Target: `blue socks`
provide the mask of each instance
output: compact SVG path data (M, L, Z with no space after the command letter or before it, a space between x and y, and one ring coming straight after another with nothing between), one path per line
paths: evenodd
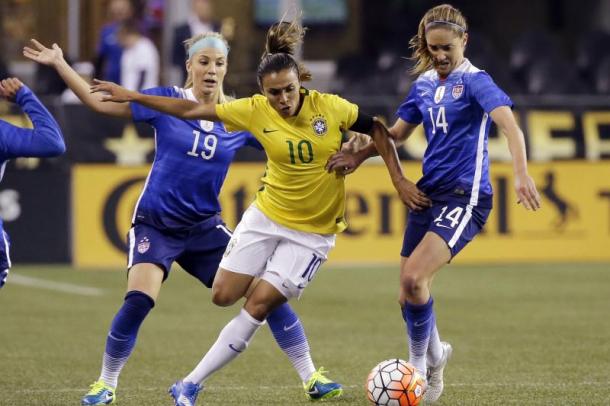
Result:
M139 291L131 291L126 294L122 307L120 308L112 322L107 338L100 379L110 386L116 388L119 374L127 361L134 347L139 329L143 321L149 312L154 306L154 301L151 297L144 293Z
M284 303L275 309L267 318L267 322L276 341L279 346L288 357L301 378L302 382L307 382L311 376L316 371L311 357L309 344L302 325L298 317L288 303Z
M409 349L410 357L409 362L413 364L418 371L425 377L426 375L426 355L431 333L435 325L435 318L433 310L433 300L431 296L429 300L426 304L420 305L416 305L406 302L402 310L402 314L407 326L407 330L409 338Z

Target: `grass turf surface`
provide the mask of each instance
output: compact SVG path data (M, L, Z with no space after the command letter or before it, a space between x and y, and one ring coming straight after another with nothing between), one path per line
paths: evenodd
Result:
M438 405L610 405L610 265L538 265L446 267L436 279L433 293L441 337L451 342L455 351L446 372L446 389ZM0 405L77 405L90 384L98 377L107 329L122 300L125 286L125 272L76 272L66 267L16 266L0 296ZM321 270L295 307L305 327L317 367L324 366L331 371L329 376L346 386L343 397L324 404L367 405L362 384L369 370L379 361L392 357L408 358L404 326L397 303L397 268L325 268ZM219 308L210 303L210 292L185 273L175 269L161 292L160 299L142 327L134 353L122 373L117 393L119 405L171 405L166 389L176 379L185 375L212 344L221 328L237 313L239 307ZM296 374L265 326L258 333L246 352L208 381L198 405L308 405ZM32 287L19 283L19 275L102 289L101 296L89 296Z

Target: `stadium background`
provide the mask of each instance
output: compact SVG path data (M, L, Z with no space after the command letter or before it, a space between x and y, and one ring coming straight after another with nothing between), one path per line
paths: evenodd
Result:
M493 128L489 143L495 208L483 234L457 258L450 271L438 278L439 317L450 336L467 353L457 353L447 404L609 404L608 382L610 329L606 317L610 294L610 0L468 1L449 2L462 10L469 21L471 38L465 55L476 65L487 70L515 101L515 115L525 133L531 170L542 196L543 210L532 215L516 205L508 148ZM124 289L125 238L134 206L153 158L154 138L149 128L96 114L85 107L61 102L62 85L58 78L21 57L21 48L31 36L47 44L57 42L73 62L94 59L98 32L105 20L105 0L4 0L0 2L0 53L4 67L39 93L64 130L68 153L54 160L21 159L10 162L0 187L0 214L12 239L13 274L0 296L0 337L10 355L0 366L0 392L9 393L0 404L73 404L97 370L105 331ZM372 159L347 179L349 229L339 240L326 268L334 271L319 276L299 309L314 340L325 344L317 355L336 369L348 369L342 377L348 388L345 404L364 404L358 388L368 368L388 354L404 352L404 336L394 301L397 264L406 212L397 200L380 161ZM407 43L426 9L442 2L419 0L300 0L309 31L301 55L314 74L313 88L338 93L392 123L395 110L410 85ZM192 364L232 313L215 309L188 278L176 276L165 300L142 333L142 344L127 368L125 389L144 386L143 395L125 395L126 404L158 404L152 388L165 384ZM268 23L292 9L290 0L211 0L225 33L232 33L230 63L225 89L238 97L257 91L254 74ZM161 54L161 84L178 84L179 75L169 62L173 26L184 21L191 8L187 0L141 0L139 12ZM231 169L222 194L225 221L233 227L251 200L264 168L263 155L244 149ZM182 312L183 300L204 302L209 325L198 332L203 341L190 343L172 365L164 361L154 339L170 343L175 340L172 314L179 312L189 323L198 324L197 315ZM222 387L257 387L248 372L235 367L211 389L209 404L297 404L283 390L272 403L265 395L228 402ZM416 179L425 143L420 129L400 151L408 175ZM8 103L0 103L0 119L27 126L27 118ZM256 362L272 345L268 336L239 365ZM47 381L50 393L13 390L13 384L34 384ZM334 331L318 320L320 311L341 319ZM45 341L59 354L72 353L56 359L43 350ZM352 335L349 343L332 343L334 337L345 335L345 328ZM40 368L54 362L62 368L58 375ZM150 373L145 365L157 365L168 372ZM340 305L361 309L361 320ZM89 293L77 293L80 285L95 286ZM78 340L59 331L80 331ZM504 349L498 353L485 352L486 345ZM22 321L25 316L36 322L36 329ZM385 351L374 351L382 339ZM536 365L518 362L529 357ZM345 349L350 356L334 356Z

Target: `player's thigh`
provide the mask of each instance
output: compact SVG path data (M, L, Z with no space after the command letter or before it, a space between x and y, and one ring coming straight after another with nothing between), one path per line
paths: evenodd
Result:
M176 258L176 262L188 273L195 277L207 287L211 288L224 253L232 235L223 223L208 228L195 231L188 236L187 249L183 254Z
M327 259L328 254L335 244L335 235L323 235L289 230L290 235L279 243L268 263L262 278L272 285L288 299L294 297L298 299Z
M213 302L220 306L230 306L240 299L245 296L255 278L251 275L247 274L234 272L221 268L220 268L216 274L212 289Z
M156 302L165 275L164 270L156 264L148 263L138 263L130 268L128 275L127 291L139 291L144 293L151 297Z
M235 273L248 275L254 277L260 276L264 270L269 259L273 254L282 237L278 232L277 224L272 221L263 214L259 209L254 206L250 206L235 230L227 246L219 266L223 270L229 271ZM220 271L214 283L216 287L218 278Z
M167 277L172 265L176 258L184 252L185 248L185 242L184 233L177 233L166 230L160 230L152 226L145 224L136 224L129 230L127 235L128 249L128 270L138 264L155 264L164 271L164 279Z

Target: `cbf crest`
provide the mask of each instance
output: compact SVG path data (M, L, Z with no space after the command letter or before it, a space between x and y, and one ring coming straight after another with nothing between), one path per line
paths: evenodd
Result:
M453 99L457 99L461 97L463 93L464 89L464 85L462 84L457 84L459 85L454 85L452 89L452 95Z
M142 238L138 244L137 249L140 254L144 254L145 253L149 250L150 246L150 240L146 236Z
M323 136L327 133L328 129L328 125L326 120L324 116L319 114L312 117L310 121L311 121L311 125L314 132L317 136Z

